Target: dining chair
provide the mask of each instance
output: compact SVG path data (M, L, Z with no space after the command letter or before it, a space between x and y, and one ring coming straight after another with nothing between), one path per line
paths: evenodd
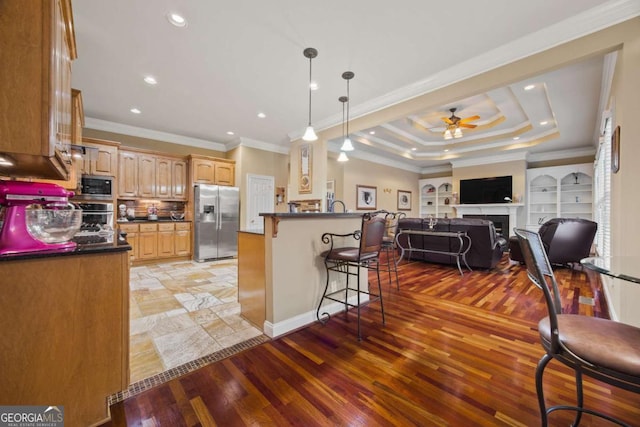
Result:
M539 234L525 229L516 229L515 233L518 238L526 266L528 277L535 285L543 291L549 315L539 321L538 328L542 345L546 352L538 363L535 376L537 393L543 427L548 425L548 417L551 412L558 410L570 410L577 412L572 426L578 426L583 413L591 414L622 426L629 425L604 413L584 407L582 380L583 374L601 381L636 393L640 392L640 328L611 320L581 315L562 313L561 299L555 277ZM546 408L543 386L543 375L545 367L553 359L557 360L575 371L577 401L575 405L557 405Z
M370 297L369 302L379 299L382 316L382 323L385 324L384 310L380 280L379 258L386 226L384 217L377 215L381 212L363 213L360 229L348 234L323 233L322 242L330 245L329 249L322 253L327 273L326 285L317 309L317 319L324 324L330 319L331 315L326 311L321 314L324 300L328 300L344 304L345 316L348 316L349 308L355 308L357 313L357 338L361 340L360 312L361 308L361 295L365 294ZM360 277L362 269L368 281L368 272L371 268L376 271L378 286L378 294L372 293L370 287L362 289L360 285ZM345 288L330 290L330 278L335 277L331 272L335 272L346 275ZM339 246L339 242L352 238L359 242L358 246ZM350 277L355 276L356 284L350 283ZM356 303L350 302L350 297L356 296Z

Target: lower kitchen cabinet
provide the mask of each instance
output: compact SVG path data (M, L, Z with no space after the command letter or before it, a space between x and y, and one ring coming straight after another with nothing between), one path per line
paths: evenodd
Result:
M161 258L166 257L170 257L174 255L174 223L163 223L158 225L157 242L158 243L157 256Z
M140 231L138 239L138 255L140 260L153 259L158 258L158 239L157 224L153 223L145 224L139 224L139 229Z
M175 255L180 256L187 256L191 255L191 223L176 223L174 238L174 245Z
M118 223L118 227L121 232L126 232L126 239L132 248L130 252L129 251L131 261L135 261L139 258L138 251L139 243L138 245L139 226L138 224L126 223Z
M126 239L133 249L130 252L130 260L135 264L178 257L182 258L191 256L191 222L162 222L136 223L118 223L119 230L127 233Z

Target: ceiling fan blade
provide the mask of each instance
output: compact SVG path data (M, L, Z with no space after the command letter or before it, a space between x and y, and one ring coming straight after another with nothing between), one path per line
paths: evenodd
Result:
M460 120L461 123L465 123L471 121L477 120L481 118L479 117L481 116L475 115Z
M478 126L474 124L459 123L458 126L461 127L473 129L474 128Z
M455 124L448 118L444 117L440 118L446 123L452 125L450 124Z

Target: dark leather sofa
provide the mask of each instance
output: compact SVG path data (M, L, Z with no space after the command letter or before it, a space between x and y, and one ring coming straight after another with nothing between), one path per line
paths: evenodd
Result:
M471 240L471 246L466 255L467 264L472 268L489 269L495 267L502 257L505 241L496 231L493 222L483 219L461 218L438 218L434 231L465 231ZM407 248L407 238L411 239L412 248L433 249L451 252L457 252L459 243L456 239L452 239L437 237L400 234L399 241L402 246ZM433 253L413 252L410 259L446 264L456 265L456 256ZM405 218L399 220L398 230L406 229L417 230L429 230L429 220L418 218Z
M597 229L597 223L589 220L576 218L554 218L541 225L538 231L542 241L550 263L558 265L568 265L572 263L578 263L581 259L589 256ZM524 263L524 260L517 237L514 236L509 239L509 255L511 260Z

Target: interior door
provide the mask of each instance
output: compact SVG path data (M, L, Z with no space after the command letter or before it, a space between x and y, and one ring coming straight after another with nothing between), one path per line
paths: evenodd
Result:
M271 176L255 175L249 174L247 178L247 213L245 223L246 230L264 232L264 219L258 215L261 213L273 213L275 210L275 178Z

